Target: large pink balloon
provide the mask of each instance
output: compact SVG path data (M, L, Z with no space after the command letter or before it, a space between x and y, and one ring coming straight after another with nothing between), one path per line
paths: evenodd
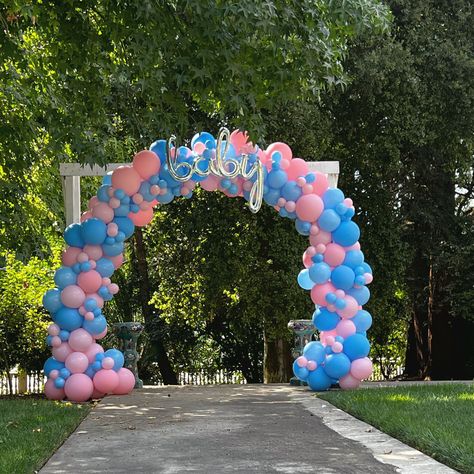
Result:
M313 189L314 192L319 195L322 196L328 188L329 186L328 179L326 175L320 172L316 171L314 173L316 177L316 180L312 183Z
M355 359L351 364L350 374L355 378L359 380L369 378L373 370L373 366L372 362L369 358L365 357L363 358Z
M108 204L108 203L103 202L99 202L92 210L92 216L97 218L107 223L111 222L114 218L114 211Z
M343 247L334 243L330 243L326 245L326 250L324 254L324 260L329 266L334 267L338 266L342 264L345 258L346 253Z
M290 159L291 161L293 156L291 148L285 143L281 142L276 142L269 145L266 150L267 155L271 156L274 152L280 152L283 160L284 159L290 161ZM292 179L294 178L289 178Z
M347 294L344 298L346 305L344 309L337 309L337 312L340 317L344 319L352 318L357 312L359 308L358 309L358 304L356 300L351 296Z
M111 369L107 370L108 369L101 369L94 375L93 381L95 389L101 392L105 393L109 393L114 391L118 387L119 383L119 378L118 373Z
M89 364L88 358L84 353L80 352L72 352L66 359L65 364L66 368L73 374L77 373L81 373L85 372Z
M129 369L125 368L120 368L117 372L119 379L119 383L113 391L114 394L118 395L122 395L130 393L133 389L135 385L135 378L133 374Z
M80 373L73 374L66 380L64 389L67 397L70 401L78 402L82 402L86 401L90 399L93 392L94 387L91 379L86 374Z
M67 358L73 351L67 342L63 342L57 347L53 347L52 352L53 357L57 360L64 363Z
M136 213L130 212L128 216L136 226L142 227L150 223L153 218L153 208L151 207L145 210L140 210Z
M98 344L94 342L90 345L88 349L84 352L88 359L89 363L93 363L95 360L96 355L99 353L103 353L104 349Z
M80 329L73 330L70 334L68 342L71 348L75 351L82 352L86 352L90 347L93 342L93 338L89 332L82 328L78 328Z
M160 168L160 161L157 155L151 151L147 150L142 150L134 156L133 161L133 166L137 173L144 179L149 179L152 175L157 174Z
M313 222L317 220L321 214L324 208L323 200L318 196L314 194L308 194L302 196L297 200L296 205L296 213L299 219L306 221Z
M61 259L64 266L71 266L75 264L77 261L77 257L82 251L82 249L77 247L68 247L63 251Z
M62 290L61 295L61 300L64 305L71 308L79 308L83 303L85 299L85 294L83 290L79 286L75 285L69 285Z
M328 293L336 291L336 288L330 282L326 282L328 283L314 285L311 291L311 298L313 303L317 304L321 306L326 306L327 302L325 298Z
M319 244L322 244L326 245L330 243L332 239L332 234L329 232L324 231L320 230L316 235L310 235L309 240L311 245L315 247Z
M59 389L55 387L54 382L54 380L50 379L48 379L44 387L44 392L47 398L51 400L63 400L65 397L65 392L63 388Z
M353 334L356 332L356 328L355 324L351 321L347 319L343 319L337 324L336 329L337 335L343 337L344 339Z
M94 293L99 290L102 285L102 277L98 271L94 270L90 270L88 271L79 273L77 279L77 283L80 288L86 293Z
M249 138L247 132L244 133L239 130L235 130L231 133L230 137L230 141L231 143L234 147L237 153L238 154L242 153L243 150L252 145L250 141L248 144Z
M308 166L306 162L300 158L293 158L290 163L290 166L285 170L288 176L288 180L292 180L296 181L298 177L306 176L308 173Z
M120 166L113 171L112 176L112 186L116 189L122 189L128 196L132 196L134 194L139 190L141 182L140 176L134 168L130 166Z
M350 374L350 373L340 379L339 380L339 384L342 389L354 389L358 387L360 383L360 381L354 377Z

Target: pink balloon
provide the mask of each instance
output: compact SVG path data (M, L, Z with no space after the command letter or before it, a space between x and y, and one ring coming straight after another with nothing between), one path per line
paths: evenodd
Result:
M303 255L303 263L305 267L306 268L310 268L313 264L312 258L316 253L315 248L311 246L305 250L305 251Z
M321 214L324 208L323 200L318 196L313 194L302 195L297 201L296 204L296 213L298 217L302 220L312 222L316 221Z
M52 336L58 336L60 332L60 328L57 324L53 323L54 324L50 324L48 328L48 334Z
M328 188L329 186L327 175L322 173L318 171L314 172L312 172L316 175L316 180L312 183L313 191L314 192L320 196L322 196Z
M129 369L125 368L120 368L117 373L119 380L118 384L112 392L117 395L122 395L130 393L133 389L135 385L135 378L133 374Z
M65 362L66 359L73 351L67 342L62 342L61 345L52 349L52 354L55 359L61 362Z
M93 342L93 338L89 332L82 328L78 328L80 329L73 330L70 334L68 342L71 348L75 351L82 352L86 352L90 347Z
M282 158L289 161L292 160L293 155L292 152L291 148L285 143L280 142L276 142L269 145L266 150L267 155L271 157L274 152L280 152ZM291 179L293 178L288 178Z
M312 360L309 360L306 367L309 371L312 371L316 369L317 367L317 365L316 361Z
M111 222L114 218L114 210L108 205L109 204L104 202L100 202L92 209L92 213L93 217L97 218L107 223Z
M354 378L350 373L343 377L339 380L339 384L341 388L346 390L349 389L357 389L360 383L359 379Z
M343 337L344 339L353 334L356 332L356 328L355 324L351 321L347 319L343 319L337 324L336 329L337 335Z
M53 336L51 342L51 346L54 347L58 347L60 346L62 342L59 336Z
M99 245L86 245L83 251L88 255L90 259L95 260L99 260L103 255L102 247Z
M143 179L149 179L152 175L157 174L160 168L160 160L157 155L153 152L148 150L142 150L134 156L133 161L133 166L136 171Z
M112 369L114 366L114 359L110 357L105 357L102 361L102 368L105 369Z
M59 389L55 387L53 379L48 379L44 387L44 392L47 398L51 400L62 400L66 397L65 392L63 388Z
M206 148L205 144L201 142L196 142L193 147L193 149L197 154L201 155L204 151Z
M112 261L113 264L115 269L117 269L123 264L124 258L123 254L119 254L119 255L111 257L107 257L108 259Z
M88 358L84 353L80 352L72 352L66 359L65 364L66 368L72 373L81 373L85 372L89 364Z
M315 247L319 244L323 244L326 245L332 242L332 236L330 232L328 232L320 230L316 235L310 235L309 240L311 245Z
M59 371L55 369L54 369L50 371L48 377L54 380L59 377Z
M81 214L80 221L83 222L93 217L92 212L90 211L86 211Z
M140 210L136 213L130 212L128 216L136 226L142 227L150 223L153 218L153 209L151 206L148 209L144 210Z
M134 168L130 166L120 166L113 171L112 176L112 186L116 189L122 189L128 196L132 196L139 190L141 182L140 176Z
M351 296L347 294L344 298L344 299L346 303L346 307L343 309L337 309L337 312L340 317L344 319L352 318L357 313L358 309L358 304L356 300Z
M94 196L89 199L88 206L89 210L91 210L100 202L97 196Z
M101 392L94 388L93 392L91 396L92 399L100 399L104 397L105 395L105 393Z
M88 359L89 363L93 363L95 360L95 356L100 353L104 353L104 349L98 344L94 342L93 342L86 351L84 351L85 354Z
M296 359L296 364L297 362L298 367L306 367L307 363L308 365L308 361L305 356L301 356Z
M286 172L288 176L288 180L295 180L299 177L308 175L308 166L306 162L300 158L293 158L290 163L290 165L287 169Z
M85 272L80 272L77 278L77 283L80 287L85 293L94 293L99 290L102 285L102 277L98 271L94 270L89 271Z
M369 284L372 283L373 279L373 275L369 273L364 273L365 283L365 284Z
M338 266L342 264L345 258L346 253L343 247L334 243L330 243L326 245L326 250L324 254L324 260L329 266L334 267Z
M70 285L62 290L61 295L61 300L64 305L71 308L79 308L83 303L85 299L85 294L83 290L79 286L75 285Z
M335 287L329 282L320 285L316 283L311 290L311 298L314 303L320 306L326 306L327 302L325 298L327 294L331 292L335 292Z
M108 328L106 327L102 333L95 335L93 335L94 339L99 340L103 338L107 335Z
M231 133L230 137L230 141L231 143L234 147L237 153L237 154L241 154L243 148L245 148L249 139L247 132L244 133L239 130L235 130Z
M335 353L339 353L343 351L343 344L337 341L331 346L333 352Z
M372 361L367 357L355 359L351 364L350 374L355 378L359 380L369 378L373 370L373 366Z
M96 390L105 393L109 393L114 391L118 387L119 381L119 377L117 373L113 370L107 369L100 369L95 375L93 379L93 383Z
M334 337L337 335L335 330L330 330L332 331L321 331L320 334L320 340L323 345L332 345L332 344L334 341ZM330 344L328 343L332 341L332 343ZM329 342L328 340L329 338Z
M351 246L347 247L344 247L344 248L346 252L352 250L360 250L361 248L361 246L359 242L357 242Z
M99 308L103 308L104 304L104 301L102 297L101 297L96 293L91 293L86 295L86 299L91 298L92 298L96 301L97 305Z
M91 378L85 374L81 373L74 373L66 380L64 389L67 397L70 401L78 402L82 402L86 401L90 399L93 392L94 387Z
M68 247L63 251L61 259L64 266L71 266L75 264L77 261L77 257L82 251L82 249L77 247Z

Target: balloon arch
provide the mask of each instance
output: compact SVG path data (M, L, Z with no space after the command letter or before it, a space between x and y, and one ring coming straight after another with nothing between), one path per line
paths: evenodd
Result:
M313 390L325 390L338 381L343 389L356 388L362 379L369 377L373 366L368 356L370 345L365 333L373 322L370 314L361 308L371 297L367 286L372 280L372 270L365 261L358 242L360 231L352 219L355 213L352 201L336 188L329 188L326 175L318 172L309 172L307 163L299 158L293 158L291 148L283 143L273 143L265 151L248 141L248 136L236 130L231 135L227 129L220 130L217 140L207 132L196 134L191 141L191 148L174 146L175 137L154 142L151 147L136 154L131 164L119 167L106 176L79 223L70 224L63 234L68 246L62 254L62 265L53 276L57 287L45 293L43 300L44 307L51 313L53 322L48 329L47 344L52 347L52 356L45 362L44 371L48 378L45 387L46 396L51 399L66 399L79 402L109 394L127 394L133 389L135 382L133 373L125 368L123 354L115 348L105 351L97 342L107 334L107 323L102 311L105 301L111 300L120 289L110 278L123 262L124 241L133 235L135 226L145 226L153 219L153 206L170 203L177 196L192 197L194 187L198 184L207 191L219 190L229 197L245 197L252 212L257 212L263 201L272 206L281 216L294 220L296 229L301 234L309 237L309 246L303 254L304 269L298 275L299 286L310 291L315 307L313 321L320 334L320 341L309 342L293 365L295 375Z

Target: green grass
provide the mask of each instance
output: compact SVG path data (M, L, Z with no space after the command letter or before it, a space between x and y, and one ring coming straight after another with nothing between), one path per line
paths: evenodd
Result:
M76 427L89 411L92 406L87 404L80 405L50 401L39 397L20 397L16 398L0 398L0 473L30 473L40 468Z
M318 394L319 397L327 401L396 438L457 470L467 473L474 473L474 385L449 384L422 385L399 387L361 389L354 391L332 391Z

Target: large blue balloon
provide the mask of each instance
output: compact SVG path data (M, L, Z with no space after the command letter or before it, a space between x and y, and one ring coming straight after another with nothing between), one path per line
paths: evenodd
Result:
M355 275L354 271L350 267L343 265L341 265L334 268L331 274L331 280L333 284L336 288L342 289L347 291L352 287L354 283Z
M126 238L128 238L132 236L134 232L135 227L131 219L127 217L114 217L113 222L117 224L119 231L120 231L124 233Z
M352 320L356 327L356 331L360 333L367 331L371 326L372 324L372 317L369 312L368 312L364 310L359 310L356 314L351 320Z
M58 371L65 367L64 363L57 360L53 357L49 357L45 362L43 369L46 376L49 376L49 373L53 370L58 370Z
M287 181L284 185L281 190L281 196L288 201L291 201L296 202L301 195L302 194L301 187L297 185L295 181Z
M359 250L351 250L346 253L346 255L343 264L350 267L354 269L359 266L364 262L364 254Z
M82 237L81 228L81 224L77 223L73 223L67 227L64 232L64 238L67 244L71 246L83 248L85 244Z
M216 141L214 137L211 134L207 132L201 132L194 135L191 141L191 148L193 148L195 144L196 143L200 142L204 144L208 144L211 148L215 148L216 146Z
M61 329L64 329L68 331L72 331L81 327L82 326L83 318L80 314L77 309L63 307L54 314L52 318L55 323L59 325Z
M105 257L101 258L97 261L95 270L103 277L111 277L115 270L115 268L111 260Z
M341 319L337 313L329 311L327 308L323 307L317 309L313 314L313 323L316 328L321 331L329 331L335 329L337 325Z
M122 352L116 349L110 349L106 351L104 353L105 358L106 357L111 357L114 361L114 363L113 370L117 371L124 366L124 357Z
M322 284L327 282L331 275L331 269L329 265L323 262L319 262L321 263L316 263L312 265L309 269L309 276L314 283L318 284Z
M322 213L318 220L318 226L323 230L327 232L333 232L341 224L341 220L338 214L332 209L325 209Z
M91 218L86 220L82 224L82 237L85 243L91 245L101 245L105 240L107 236L107 225L101 220L97 218Z
M270 187L275 189L279 189L284 186L284 185L287 181L287 175L284 170L278 169L276 170L272 170L268 175L266 182Z
M308 377L307 382L310 388L315 391L323 391L328 389L331 385L331 378L329 377L321 366L317 366L316 370L310 372Z
M325 348L320 341L311 341L305 345L303 351L303 355L306 359L310 360L314 360L317 364L321 364L325 358Z
M357 333L351 335L346 338L343 344L343 350L347 357L352 361L356 359L365 357L369 354L370 348L370 344L368 340L364 335Z
M103 244L102 247L103 251L106 256L116 256L122 253L124 249L124 245L123 242L116 242L112 244Z
M44 295L42 300L44 308L51 313L55 313L64 306L61 301L61 291L56 288L47 291Z
M166 140L157 140L151 144L150 149L152 151L159 157L161 162L165 164L166 158Z
M296 362L296 359L293 363L293 372L294 374L299 380L306 381L307 378L309 374L309 370L305 367L299 367Z
M369 289L365 286L362 286L358 288L353 288L349 289L347 293L355 299L361 306L366 304L369 301L370 297L370 293Z
M110 187L109 185L103 184L104 185L100 186L97 192L97 196L100 201L109 203L110 197L107 191L111 188Z
M77 279L77 274L69 267L65 267L63 266L56 270L54 277L54 281L58 288L64 289L67 286L75 284Z
M334 208L340 203L344 200L344 195L342 191L340 189L336 188L330 188L324 193L323 198L324 205L325 209L332 208Z
M302 269L298 275L298 283L300 287L306 290L311 290L314 285L314 283L310 278L308 269L304 269L303 271Z
M351 366L351 362L347 356L343 353L336 353L328 356L325 362L324 367L326 374L330 377L334 379L338 379L348 374L350 370Z
M107 323L105 318L102 314L98 316L97 316L92 320L86 320L85 318L82 324L82 327L90 333L90 334L95 335L102 333L106 328L107 327Z
M341 222L341 223L337 229L333 232L332 236L334 242L344 247L348 247L354 245L358 240L360 236L360 230L358 226L352 221Z

